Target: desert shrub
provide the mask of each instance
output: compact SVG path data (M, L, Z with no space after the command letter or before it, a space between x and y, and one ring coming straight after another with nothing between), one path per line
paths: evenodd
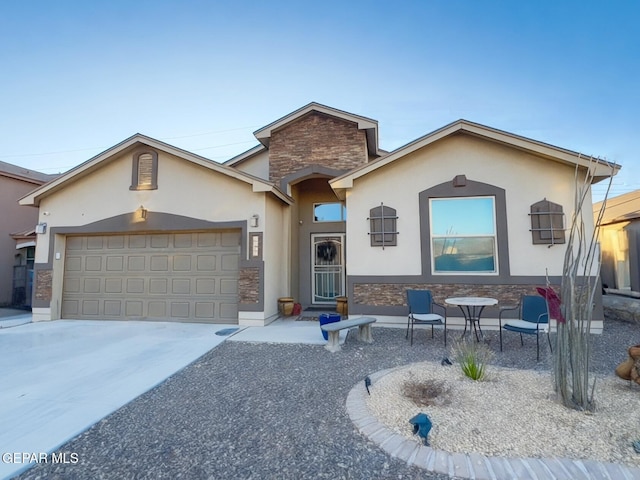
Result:
M425 406L444 405L450 403L450 387L447 386L444 381L424 380L425 381L409 380L403 384L402 394L407 398L414 402L418 406Z
M474 341L472 337L470 340L463 338L455 342L451 350L452 356L460 366L465 376L471 379L479 381L484 379L486 374L486 368L488 364L493 358L493 351L484 343Z

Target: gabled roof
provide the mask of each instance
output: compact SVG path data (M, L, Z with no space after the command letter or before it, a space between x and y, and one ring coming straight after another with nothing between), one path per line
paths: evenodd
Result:
M395 150L384 156L334 179L329 182L335 191L352 188L354 180L389 164L411 153L451 135L463 133L475 136L534 154L547 159L574 166L579 165L594 170L593 184L617 173L621 166L606 161L582 155L576 152L489 127L462 119L460 119L426 135Z
M37 185L40 185L49 181L58 175L50 175L35 171L26 169L22 167L8 163L0 161L0 176L4 176L14 178Z
M378 142L378 121L369 118L353 114L313 102L281 118L254 132L255 137L266 147L269 148L270 139L272 132L294 121L311 112L318 112L345 120L351 122L356 123L359 129L365 130L368 152L373 155L379 155Z
M264 145L260 144L240 154L235 156L228 160L222 163L225 165L234 167L253 157L253 156L268 150Z
M41 199L63 188L69 183L77 180L91 173L116 157L133 149L142 144L175 156L206 168L228 176L251 185L254 192L270 192L288 205L294 201L287 195L277 188L274 184L254 176L216 162L138 133L70 170L47 184L31 192L18 202L22 205L33 205L38 206Z
M602 225L628 221L640 218L640 190L636 190L631 192L615 197L606 200L605 212L601 221ZM593 204L594 214L597 216L602 206L603 201Z

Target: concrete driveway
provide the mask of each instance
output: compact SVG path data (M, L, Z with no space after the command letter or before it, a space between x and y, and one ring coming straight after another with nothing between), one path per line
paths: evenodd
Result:
M151 322L61 321L32 323L0 329L0 478L10 477L34 464L29 462L35 458L51 459L51 455L43 457L106 416L183 368L216 346L227 337L216 335L217 331L234 326ZM12 324L4 320L2 327L8 327Z

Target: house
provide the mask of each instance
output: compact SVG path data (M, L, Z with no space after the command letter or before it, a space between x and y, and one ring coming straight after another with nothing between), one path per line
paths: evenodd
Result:
M506 304L547 281L559 284L566 238L564 217L572 214L575 171L591 170L598 181L616 173L618 168L604 161L589 161L577 153L460 119L390 153L378 147L377 121L312 102L254 132L259 144L222 165L138 133L23 197L19 203L39 207L49 229L38 237L33 319L82 318L113 319L163 319L265 325L277 318L277 299L291 295L305 307L335 307L337 297L347 296L350 314L374 314L380 323L406 323L405 289L412 287L431 288L439 302L450 296L489 295ZM487 310L487 317L497 317L497 309ZM602 319L602 307L598 304L595 317ZM590 205L586 221L592 221Z
M8 163L0 162L0 207L2 212L0 224L0 306L30 307L31 291L31 281L35 250L35 226L38 220L38 211L35 207L25 208L18 205L18 200L32 190L50 180L52 176L33 171Z
M640 293L640 189L607 200L600 224L599 239L602 255L601 276L602 282L607 288L631 292ZM596 220L604 202L594 203L594 216Z

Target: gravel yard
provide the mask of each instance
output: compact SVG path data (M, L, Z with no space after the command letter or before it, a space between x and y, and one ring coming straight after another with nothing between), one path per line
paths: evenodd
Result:
M318 478L337 479L443 479L447 477L429 473L391 457L356 430L345 410L345 400L352 387L373 372L420 362L439 362L448 352L443 346L440 331L433 340L424 332L417 332L412 348L401 329L373 328L374 344L368 345L355 342L355 332L351 332L341 352L332 354L320 346L233 342L226 341L165 382L114 413L57 450L76 453L79 459L77 464L39 464L22 474L21 479L148 479L203 478L282 479ZM627 346L640 342L640 328L632 323L608 322L604 334L593 336L593 370L612 378L615 366L625 358ZM541 362L535 362L535 339L526 337L524 349L515 333L506 340L504 353L500 353L496 332L487 332L491 347L496 353L493 365L544 373L549 371L548 347L541 348ZM486 416L515 425L523 422L523 414L529 407L530 394L521 394L520 411L509 413L493 404L484 410ZM637 410L638 398L619 412L619 422L629 422L627 412ZM488 382L483 388L493 388L491 395L476 395L493 398L501 394L497 383ZM618 381L619 388L628 388L626 382Z
M597 409L594 414L568 409L553 399L552 373L492 367L485 381L474 381L464 376L458 366L445 366L432 362L423 362L393 371L379 380L372 386L368 406L372 414L393 431L419 442L407 420L420 412L427 413L434 425L429 437L432 448L453 452L468 453L474 452L492 456L523 457L563 457L575 459L586 459L640 466L640 455L634 452L631 442L640 439L640 409L635 408L640 394L640 386L610 376L598 375L595 392ZM430 383L442 386L443 391L438 397L450 401L443 405L418 406L402 393L405 382Z

